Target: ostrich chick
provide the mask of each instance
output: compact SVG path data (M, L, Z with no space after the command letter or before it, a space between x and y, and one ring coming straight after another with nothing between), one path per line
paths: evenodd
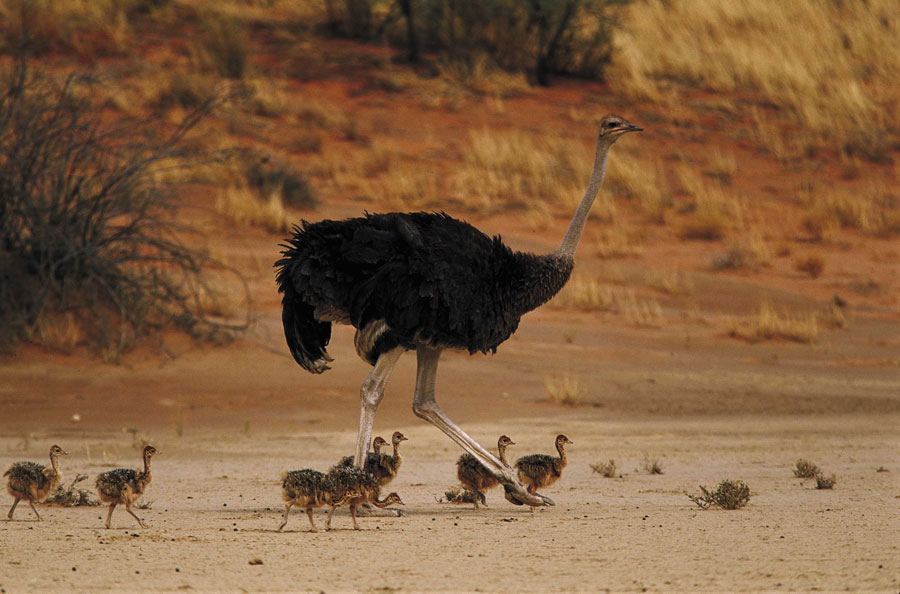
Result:
M381 467L384 454L381 453L381 448L389 444L380 436L376 436L372 443L372 452L367 454L364 469L371 474L376 474ZM354 464L354 458L351 456L344 456L333 469L340 467L352 467Z
M335 500L332 493L329 489L329 484L324 473L311 469L288 471L282 475L282 489L283 497L286 503L283 521L277 530L280 531L287 525L289 512L292 506L297 505L306 509L312 532L318 532L313 517L313 509L332 504L339 505L346 501L346 496L341 500Z
M499 485L499 481L494 474L486 468L471 454L465 453L459 457L457 464L457 476L463 486L474 494L474 508L479 509L479 499L484 506L487 506L484 491ZM507 435L501 435L498 441L498 449L499 459L504 465L508 465L506 458L506 447L516 444Z
M560 434L556 438L555 442L559 457L542 454L532 454L518 459L515 464L518 472L518 478L526 487L530 494L536 493L537 488L549 486L553 484L560 478L562 471L567 464L567 457L565 449L566 444L574 444L564 435Z
M120 504L124 504L128 513L134 517L142 528L146 527L143 521L132 511L132 506L142 495L151 481L151 458L159 452L151 445L146 445L143 451L144 470L140 471L133 469L119 468L102 473L97 477L96 485L101 502L109 504L105 526L108 530L111 526L111 519L115 507Z
M397 493L391 493L383 499L379 500L378 496L380 487L377 478L361 469L352 466L350 467L339 467L332 469L327 476L326 481L333 496L338 503L331 503L331 508L328 515L326 528L330 530L332 517L336 508L343 502L349 502L350 511L354 529L359 531L360 527L357 522L357 510L359 505L368 503L379 508L384 508L392 504L404 505Z
M374 474L378 482L379 486L383 486L391 482L396 477L402 463L402 459L399 450L399 444L403 441L409 440L401 432L395 431L392 436L393 454L386 454L381 456L381 464Z
M33 462L20 462L13 464L2 476L8 476L7 491L15 499L8 513L8 519L12 520L15 509L20 500L24 499L28 501L38 521L42 520L34 505L35 501L41 502L52 492L53 492L61 481L61 475L58 457L68 453L57 445L53 445L49 452L50 464L49 468Z

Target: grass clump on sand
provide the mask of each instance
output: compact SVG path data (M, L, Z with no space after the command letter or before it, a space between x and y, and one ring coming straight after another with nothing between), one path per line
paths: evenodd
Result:
M48 497L46 501L47 504L69 507L82 506L96 506L100 504L99 500L94 497L90 491L76 487L78 483L88 478L88 475L82 474L78 474L68 487L58 486L55 492Z
M617 465L615 460L611 459L606 462L602 462L597 464L591 464L591 467L594 472L600 474L606 478L617 478Z
M748 503L751 493L747 484L739 480L735 481L727 479L720 482L715 490L711 491L702 485L700 486L701 494L697 495L687 495L691 501L692 501L702 509L708 509L711 507L717 507L728 510L740 509Z
M444 498L438 502L442 502L456 504L473 504L476 500L476 495L469 490L458 487L452 487L444 492Z
M795 468L793 470L794 477L806 479L813 478L821 472L817 465L804 459L798 459L795 464Z
M642 465L642 469L648 474L655 475L659 475L663 474L662 464L661 464L660 460L655 458L651 459L649 456L645 456Z
M833 489L836 482L836 478L834 474L827 476L820 473L815 476L816 484L816 489L822 490Z

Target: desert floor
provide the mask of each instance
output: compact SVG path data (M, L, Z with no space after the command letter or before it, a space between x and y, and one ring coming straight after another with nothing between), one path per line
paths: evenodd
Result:
M188 347L173 360L136 359L123 366L23 355L0 368L0 467L19 459L41 460L52 441L71 451L63 461L66 477L139 462L133 441L150 440L161 450L142 514L150 528L140 530L123 509L116 512L113 530L102 530L102 508L40 507L45 521L36 523L27 507L18 508L15 522L0 521L0 587L5 591L192 590L871 590L896 591L900 585L897 499L900 495L897 428L900 383L893 365L876 365L853 333L891 332L891 324L855 324L829 348L772 343L752 345L668 327L646 335L551 310L529 316L514 339L492 358L449 354L442 366L438 395L448 413L485 444L506 432L517 442L511 456L549 450L558 431L575 441L563 479L546 491L558 505L534 512L508 504L497 490L490 492L487 511L437 501L455 481L456 445L410 413L414 356L403 358L379 413L375 433L406 432L403 469L392 486L406 501L403 518L361 518L362 531L352 531L346 509L339 512L332 532L309 533L305 515L294 511L285 533L275 533L282 510L277 477L283 470L308 466L323 469L353 448L358 384L366 368L353 357L349 333L341 329L334 338L335 369L321 376L306 375L262 339L278 327L274 313L260 321L259 338L220 349ZM569 408L546 402L541 378L548 368L571 367L591 388L595 405ZM698 510L685 495L726 478L746 480L753 492L748 507L737 511ZM821 490L792 476L791 467L802 456L838 476L834 490ZM602 478L589 465L615 459L622 478ZM645 457L660 459L664 475L649 475L641 468ZM895 356L880 342L880 358Z

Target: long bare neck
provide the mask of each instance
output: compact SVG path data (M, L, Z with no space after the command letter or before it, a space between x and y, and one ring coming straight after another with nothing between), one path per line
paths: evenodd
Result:
M557 443L557 449L559 454L560 466L565 466L567 463L567 455L565 449L564 443Z
M50 454L50 462L53 473L57 475L60 474L60 470L58 456L54 454Z
M394 442L393 445L393 456L396 463L400 460L399 446L400 442Z
M507 446L498 444L498 449L499 459L504 465L508 465L508 463L506 459L506 450Z
M150 469L151 457L148 453L144 453L143 457L144 469L143 474L149 477L151 468Z
M606 173L607 159L611 143L603 138L598 138L593 170L585 193L571 221L557 253L560 256L570 259L574 259L574 255L592 206L598 194Z

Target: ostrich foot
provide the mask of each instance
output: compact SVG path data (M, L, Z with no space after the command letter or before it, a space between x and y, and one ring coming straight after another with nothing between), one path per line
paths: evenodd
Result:
M537 494L531 494L516 481L511 481L499 475L497 477L503 486L505 491L504 495L507 500L516 505L528 505L533 507L544 506L555 506L555 502L551 499L545 496Z

